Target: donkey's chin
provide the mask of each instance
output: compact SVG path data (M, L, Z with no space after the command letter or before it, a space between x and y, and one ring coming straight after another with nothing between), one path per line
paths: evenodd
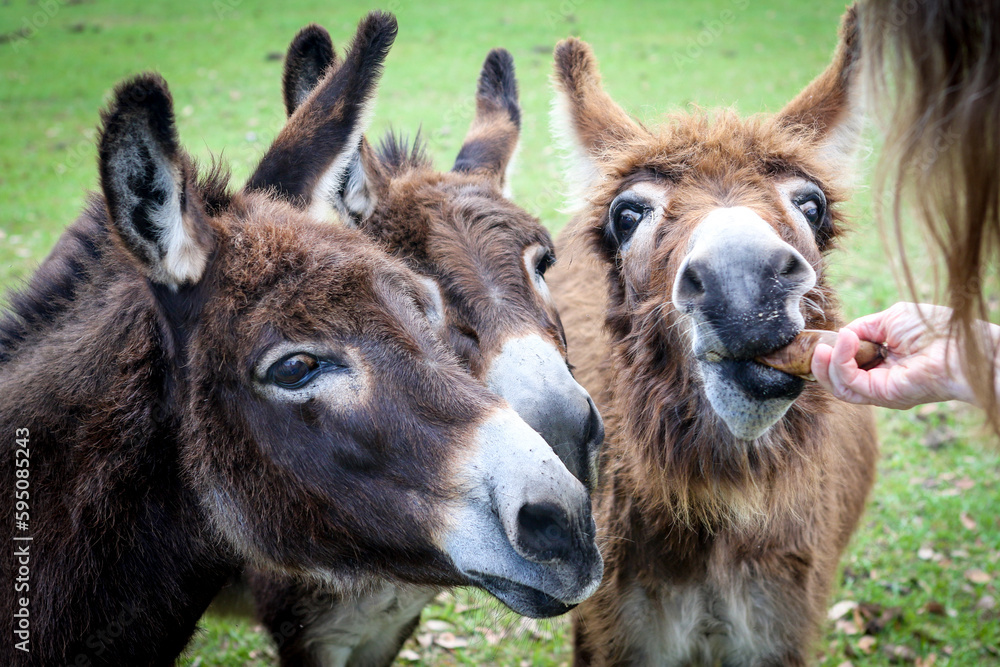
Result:
M450 536L446 544L446 550L456 568L469 584L483 588L516 613L535 618L545 618L565 613L587 598L597 589L603 574L603 563L595 544L581 550L575 558L559 562L553 561L542 563L530 561L519 554L510 543L495 516L468 511L460 523L461 528Z
M566 603L537 589L506 579L476 572L470 572L466 574L472 583L484 589L513 611L521 615L536 618L548 618L564 614L576 607L577 603Z
M763 436L775 423L781 419L805 386L802 379L765 366L753 360L737 360L724 358L714 361L699 361L706 395L712 407L737 439L749 441Z

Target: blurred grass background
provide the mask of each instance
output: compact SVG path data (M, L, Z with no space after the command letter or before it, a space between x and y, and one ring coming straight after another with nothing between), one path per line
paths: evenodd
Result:
M548 134L550 52L558 39L577 34L595 47L610 94L639 118L652 122L667 110L735 105L742 113L776 111L828 64L843 1L715 0L700 2L649 0L509 0L497 3L387 1L383 3L294 0L274 4L244 0L174 0L168 3L115 0L0 0L0 292L27 278L82 207L86 191L97 187L94 141L99 111L116 81L145 69L161 71L172 87L182 143L205 164L213 154L227 159L239 185L284 122L279 83L284 51L295 32L309 21L325 25L342 51L364 12L375 7L396 12L401 31L387 62L371 137L390 127L412 134L420 128L439 167L449 167L474 111L473 94L480 65L490 47L502 46L514 53L524 114L521 151L513 183L514 198L555 232L562 227L560 161ZM884 454L869 510L844 562L843 582L830 602L853 601L862 605L830 623L816 649L822 665L1000 665L1000 614L996 600L1000 553L1000 520L997 515L999 456L978 433L975 413L958 405L945 404L879 415ZM566 621L524 622L479 593L465 590L446 595L424 615L425 622L399 659L400 664L565 665L571 661ZM872 219L869 193L863 178L852 206L855 230L832 261L848 319L883 308L902 295L888 266L888 252ZM274 649L253 622L208 618L181 665L265 665L274 663ZM922 272L922 288L932 289L931 271Z

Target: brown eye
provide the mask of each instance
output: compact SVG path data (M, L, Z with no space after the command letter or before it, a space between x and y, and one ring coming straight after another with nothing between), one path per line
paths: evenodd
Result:
M634 200L626 195L618 198L612 203L610 211L610 235L619 248L629 240L636 229L649 212L649 208L642 203Z
M825 214L825 198L820 191L816 190L807 193L797 198L794 203L799 209L812 228L816 230L823 221Z
M269 377L272 382L280 387L287 389L296 389L305 385L316 375L320 368L320 362L316 357L305 353L298 353L287 357L275 363L269 371Z
M555 254L550 250L546 250L539 258L536 263L535 270L538 276L543 277L546 272L555 262Z

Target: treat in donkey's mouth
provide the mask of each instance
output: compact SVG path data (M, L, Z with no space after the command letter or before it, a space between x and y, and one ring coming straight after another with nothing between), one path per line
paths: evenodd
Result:
M786 373L814 381L811 371L811 362L816 346L820 343L835 345L838 333L832 331L807 329L802 331L785 347L757 358L759 362ZM884 345L862 340L855 359L861 369L867 370L877 366L886 358L886 349Z

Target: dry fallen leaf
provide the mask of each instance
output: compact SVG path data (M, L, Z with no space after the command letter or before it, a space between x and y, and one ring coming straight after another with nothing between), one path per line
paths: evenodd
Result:
M955 487L962 491L966 491L971 489L977 484L972 478L965 477L955 483Z
M428 648L432 645L433 641L433 635L429 633L422 633L424 634L417 635L416 639L419 645L423 648Z
M883 647L883 653L888 656L890 663L897 664L902 664L915 663L917 656L914 650L906 646L889 644Z
M443 632L452 630L454 626L450 623L445 621L434 619L424 621L424 627L432 632Z
M977 602L975 605L975 609L979 611L985 611L993 609L996 605L995 599L990 595L983 595Z
M842 619L835 622L835 631L841 632L847 635L854 635L859 633L858 626L853 621Z
M991 576L983 570L977 569L970 569L965 571L964 575L966 579L975 584L985 584L991 582Z
M936 661L937 656L933 652L925 658L917 657L915 663L915 667L933 667Z
M468 640L463 637L458 637L450 632L444 632L436 637L434 643L443 648L451 650L458 648L463 648L468 646Z
M848 600L843 600L833 605L828 612L828 619L832 621L838 620L857 607L858 603L856 601Z
M865 654L871 654L874 650L878 640L874 637L869 635L865 635L858 640L857 645L860 651Z
M864 627L865 634L872 635L878 634L883 631L890 625L902 616L902 607L896 607L882 608L877 605L860 606L858 610L863 612L864 617L868 619Z
M978 526L976 521L967 513L964 512L960 514L960 520L963 526L968 530L976 530Z
M496 646L504 638L504 634L499 634L489 629L484 629L482 633L487 643L491 646Z
M930 600L921 608L921 612L925 612L934 615L942 616L946 615L946 610L944 605L938 601L934 600Z
M398 654L398 658L405 661L414 662L419 660L420 656L417 652L410 649L405 649Z

